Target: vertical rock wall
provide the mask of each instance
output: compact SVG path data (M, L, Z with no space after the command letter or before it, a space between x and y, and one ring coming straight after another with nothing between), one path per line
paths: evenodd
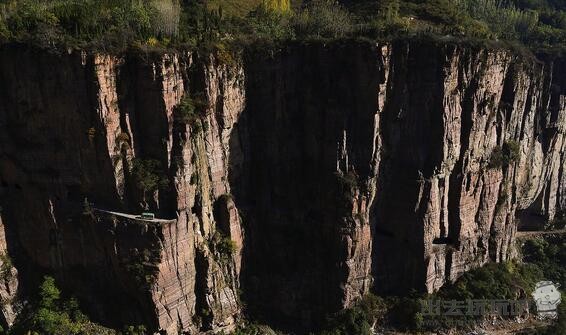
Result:
M320 323L326 314L348 306L369 291L405 293L412 288L432 292L471 268L512 257L514 236L519 226L539 225L561 214L566 206L564 168L565 87L563 59L549 59L539 62L502 50L417 41L404 41L383 45L346 41L329 44L292 44L269 53L247 52L242 60L185 53L130 52L120 56L79 52L53 54L13 44L0 49L0 212L6 233L4 250L16 265L2 289L4 324L12 321L16 287L23 293L35 286L43 273L53 273L64 287L78 296L93 319L111 325L143 323L168 333L231 330L242 315L241 291L249 315L278 327L301 331ZM144 191L137 182L136 164L150 160L160 168L160 186ZM135 217L145 208L160 218L150 223ZM194 110L182 109L190 96Z
M243 236L238 213L229 197L228 168L230 159L237 160L238 148L229 143L231 131L243 106L243 92L236 83L242 78L238 70L216 65L212 59L202 60L193 68L191 54L169 54L133 53L121 56L80 53L57 55L21 46L9 46L0 51L2 85L0 103L1 145L2 219L13 234L13 255L27 289L35 287L45 271L55 275L60 284L79 297L94 320L119 327L124 324L143 324L175 334L182 330L197 332L232 328L241 313L238 292ZM144 192L139 188L132 170L136 161L157 161L167 182L158 189ZM207 104L199 111L202 127L177 120L175 107L183 97L198 94ZM144 208L154 211L160 220L148 231L146 222L135 218ZM227 254L216 245L226 240L234 240L234 250ZM128 227L123 235L116 227ZM11 311L5 310L6 319L10 318Z
M244 292L251 313L284 328L307 328L321 321L325 314L348 305L371 288L371 258L372 230L369 217L370 207L375 196L378 165L378 97L384 65L378 57L375 49L348 43L329 47L293 45L275 55L251 55L246 67L246 89L248 100L242 117L247 127L247 142L242 192L237 187L235 195L238 205L245 213L247 234Z
M393 44L387 98L382 117L381 128L386 155L383 159L380 181L382 197L378 199L376 210L375 274L378 291L402 291L410 287L434 291L448 281L453 281L467 270L481 265L488 261L505 261L513 255L514 237L519 223L518 216L525 222L543 219L552 220L555 214L565 209L559 200L563 192L561 175L558 171L563 169L562 151L564 109L556 103L563 90L561 83L555 81L556 63L539 63L532 59L519 57L508 51L479 49L462 46L442 46L426 43L415 42ZM518 157L496 161L494 152L500 149L504 152L513 146ZM553 86L556 92L548 94L548 86Z

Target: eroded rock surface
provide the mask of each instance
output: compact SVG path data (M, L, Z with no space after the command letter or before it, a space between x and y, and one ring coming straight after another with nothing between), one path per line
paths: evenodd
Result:
M519 225L536 225L562 214L566 205L564 176L566 60L541 58L541 63L507 51L408 41L382 45L357 42L289 46L266 54L248 52L232 59L188 53L130 53L120 56L82 52L55 54L14 45L0 49L0 206L5 235L0 241L16 267L0 289L0 297L12 299L18 286L32 288L46 271L83 301L91 318L111 326L144 323L168 333L232 330L243 314L243 297L250 315L278 327L301 331L315 326L328 313L347 307L373 288L378 292L433 291L470 269L490 261L503 261L514 256L513 241ZM159 166L159 186L140 188L136 167L142 160ZM5 323L13 321L14 311L10 303L2 308ZM144 210L154 212L159 220L145 221L135 217ZM193 109L185 106L189 96Z

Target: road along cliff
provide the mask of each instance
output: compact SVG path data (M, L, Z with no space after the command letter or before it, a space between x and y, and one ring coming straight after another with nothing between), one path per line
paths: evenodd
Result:
M113 326L142 323L168 333L231 330L244 314L284 329L305 330L322 321L325 314L347 307L368 291L403 294L410 290L433 291L472 268L514 257L514 237L521 226L541 224L561 215L566 208L564 168L566 113L565 59L540 56L538 60L509 50L429 41L401 41L383 44L353 41L290 45L271 51L246 50L242 54L132 51L117 55L82 51L54 53L15 44L0 48L0 168L1 244L13 266L0 289L5 324L11 323L17 311L12 307L47 272L54 274L63 287L79 297L92 319ZM143 210L156 213L156 221L137 218Z

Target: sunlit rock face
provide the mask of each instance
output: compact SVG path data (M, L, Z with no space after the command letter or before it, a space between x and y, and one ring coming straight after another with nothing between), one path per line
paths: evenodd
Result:
M283 329L305 330L317 325L327 313L346 308L367 292L405 293L412 289L431 292L485 262L512 259L515 234L520 225L536 226L557 216L566 208L564 169L565 60L543 58L539 62L509 51L430 42L404 41L388 44L345 41L328 44L294 44L267 52L247 51L231 58L187 52L106 54L87 52L51 53L17 45L4 46L0 51L0 248L13 264L0 290L5 325L14 321L16 293L32 289L46 272L54 275L62 287L80 298L92 319L111 326L142 324L169 333L232 330L244 313ZM142 190L135 167L142 161L159 165L159 187ZM155 213L157 220L143 220L137 217L143 210ZM190 96L194 110L184 108Z
M128 54L124 56L84 53L58 55L18 46L10 46L0 52L0 76L3 80L0 102L1 126L0 163L2 220L9 234L7 243L25 284L34 287L45 271L54 274L62 286L82 299L92 319L114 326L144 324L155 330L162 329L173 335L183 331L231 330L240 316L240 304L238 295L243 236L238 212L233 201L219 201L221 197L230 193L228 178L229 162L238 160L239 150L237 146L230 147L230 133L244 106L244 92L237 82L242 75L240 69L219 65L212 59L199 60L194 66L192 54ZM191 124L178 121L175 107L185 95L197 92L208 102L199 113L208 126L197 131ZM136 184L133 168L138 160L151 160L159 164L165 181L158 189L143 193ZM220 240L218 236L235 241L235 250L229 255L222 255L215 244ZM136 218L144 209L155 213L160 220L144 221ZM11 311L4 309L6 320L11 320Z

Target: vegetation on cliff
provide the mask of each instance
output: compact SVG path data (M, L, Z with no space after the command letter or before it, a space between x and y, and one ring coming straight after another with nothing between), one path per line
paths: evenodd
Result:
M89 325L89 322L85 315L81 313L78 303L75 299L63 299L60 291L52 277L46 276L39 288L37 295L33 301L27 305L19 316L16 325L7 333L12 335L25 334L39 334L60 335L83 334Z
M423 316L421 304L422 300L463 301L477 299L507 299L514 300L529 299L537 281L550 280L564 288L566 284L566 236L551 236L546 238L538 238L525 241L521 248L524 262L491 263L481 268L468 272L453 284L448 285L435 294L423 296L418 294L410 294L406 297L378 297L371 294L367 296L354 306L329 317L327 325L320 335L372 335L372 327L381 327L411 331L437 331L441 328L466 327L473 328L482 318L475 316L466 316L458 317L458 322L445 316ZM559 319L554 324L542 329L531 330L530 334L546 335L555 334L566 334L566 304L562 303L559 308Z
M0 330L0 334L15 335L109 335L144 335L149 334L146 327L142 325L132 326L124 326L122 331L115 331L92 322L81 312L78 301L73 298L65 297L63 293L59 288L54 278L50 276L45 276L37 291L30 301L26 302L13 327L7 330Z
M528 240L523 244L523 258L526 264L533 264L541 270L545 278L559 284L562 288L566 288L566 237L562 236L553 236L551 235L545 238L539 238Z
M342 38L346 37L393 38L401 36L420 36L427 35L445 38L512 41L519 42L536 49L563 48L566 44L566 5L559 1L547 0L379 0L349 1L322 0L302 1L276 0L111 0L2 0L0 4L0 39L7 41L18 41L37 44L43 47L72 46L76 47L123 48L133 45L149 47L192 46L209 46L228 42L247 43L259 40L275 41Z
M510 140L506 142L501 146L495 147L491 155L489 163L489 167L492 168L506 167L513 162L519 159L520 155L520 147L518 142Z
M144 196L148 193L153 192L160 188L165 188L169 182L160 162L156 160L150 159L145 160L141 159L134 159L132 165L132 174L136 186L143 192Z

